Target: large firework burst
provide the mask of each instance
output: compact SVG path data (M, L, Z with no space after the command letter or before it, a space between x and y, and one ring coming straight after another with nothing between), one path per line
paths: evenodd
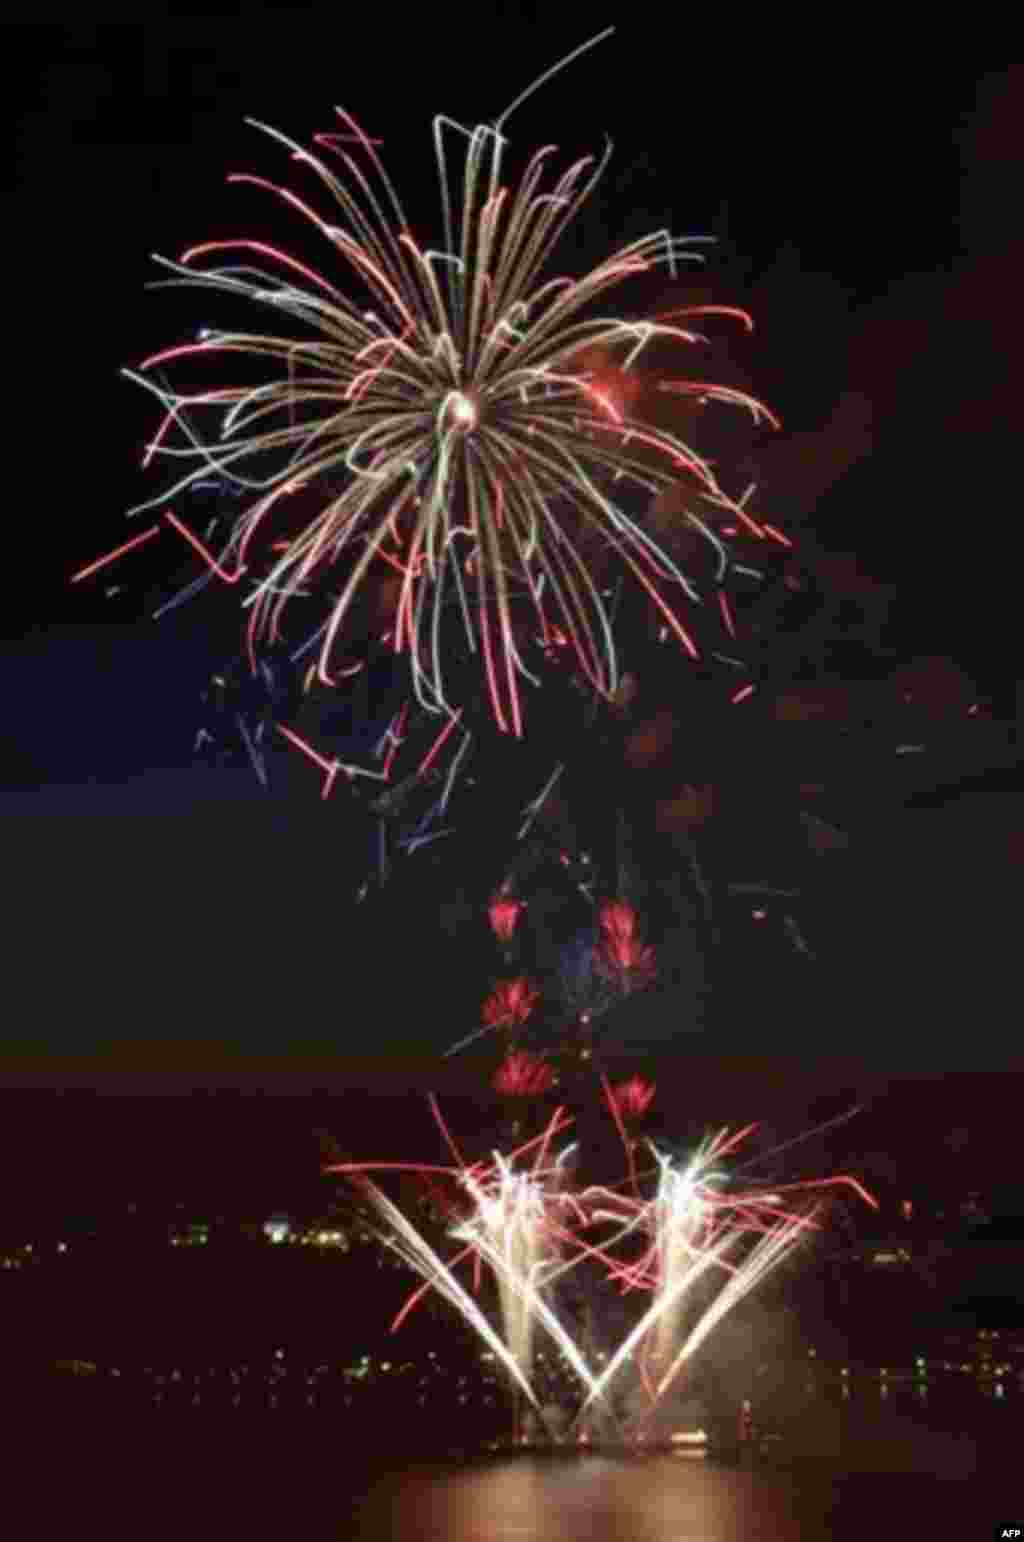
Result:
M625 509L630 487L649 499L682 482L687 504L678 517L710 550L712 585L721 585L731 565L726 526L765 533L720 487L710 466L672 433L637 420L627 392L608 392L593 359L614 358L624 379L653 341L689 346L701 340L691 325L713 310L751 325L743 312L704 305L641 322L606 313L606 293L658 264L701 259L685 241L658 230L607 257L580 279L547 274L554 249L602 177L612 147L549 175L553 146L536 152L516 185L504 180L505 124L514 107L556 71L549 71L496 121L468 131L444 116L434 120L434 140L440 178L443 244L433 251L418 244L372 139L340 108L340 132L316 136L317 154L258 123L318 185L327 214L295 192L253 175L231 177L271 192L316 229L331 253L331 278L262 240L208 241L163 264L173 275L166 283L222 292L261 307L275 318L266 332L216 330L152 356L128 375L160 399L166 414L149 456L183 464L184 476L132 512L159 508L202 553L212 573L231 584L245 579L250 660L258 639L278 640L289 601L327 591L327 619L316 626L319 680L328 686L355 666L346 648L345 622L368 576L392 568L398 576L387 641L409 657L416 698L426 711L455 719L442 617L450 601L470 651L480 657L491 709L500 730L522 733L521 680L532 680L527 644L571 643L580 672L598 694L612 696L620 676L601 566L610 555L632 573L691 656L698 652L679 611L705 603L706 591ZM167 506L213 475L245 494L222 551L210 553ZM167 385L161 366L233 361L255 360L267 379L178 391ZM701 381L671 380L670 391L738 405L774 422L766 408L741 392Z

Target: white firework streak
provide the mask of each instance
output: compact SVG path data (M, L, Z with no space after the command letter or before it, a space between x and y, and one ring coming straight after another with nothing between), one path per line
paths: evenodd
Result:
M489 1194L468 1174L464 1182L477 1207L474 1216L454 1230L453 1237L471 1243L478 1254L490 1265L500 1292L509 1354L526 1377L532 1361L533 1328L539 1322L592 1395L597 1384L575 1341L545 1297L557 1277L576 1266L583 1252L568 1261L562 1258L552 1237L549 1214L553 1196L534 1175L515 1174L498 1154L494 1156L500 1176L497 1195Z
M807 1218L794 1217L783 1220L758 1243L740 1268L735 1272L711 1305L701 1317L678 1352L675 1359L658 1384L657 1395L661 1397L685 1363L693 1355L716 1325L788 1255L801 1241L808 1223Z
M379 1231L380 1240L400 1257L454 1307L502 1362L511 1377L539 1412L539 1405L530 1381L520 1368L520 1364L469 1293L464 1289L427 1241L396 1206L370 1180L363 1180L362 1187L377 1209L394 1229L394 1235Z
M730 1277L698 1320L657 1385L655 1396L658 1400L714 1327L793 1250L813 1223L813 1215L779 1214L779 1194L748 1195L733 1204L708 1188L717 1176L706 1171L709 1161L722 1153L726 1131L721 1131L682 1172L675 1169L668 1158L651 1148L661 1170L657 1195L634 1216L630 1226L645 1225L654 1233L654 1300L618 1348L594 1384L580 1414L603 1392L638 1346L650 1347L657 1364L665 1364L678 1341L680 1316L689 1294L712 1267L721 1267ZM733 1265L727 1257L754 1230L764 1230L763 1216L777 1217L741 1263ZM594 1210L592 1219L624 1220L612 1210ZM730 1208L734 1214L725 1222L716 1222L715 1208ZM627 1278L646 1271L625 1269L619 1272ZM615 1197L607 1194L605 1201L614 1203Z
M726 1251L737 1241L741 1233L737 1231L723 1238L714 1248L706 1250L691 1261L691 1265L680 1278L670 1283L660 1292L652 1305L620 1345L594 1384L580 1410L580 1415L599 1397L603 1395L607 1387L637 1345L642 1342L663 1313L672 1309L693 1286L700 1277L721 1260Z
M685 1293L675 1295L671 1303L665 1299L678 1281L692 1271L701 1233L706 1229L709 1219L707 1209L696 1187L697 1163L693 1164L682 1173L673 1169L668 1160L658 1156L662 1173L654 1202L658 1284L654 1304L654 1352L657 1363L662 1363L677 1341L678 1326Z

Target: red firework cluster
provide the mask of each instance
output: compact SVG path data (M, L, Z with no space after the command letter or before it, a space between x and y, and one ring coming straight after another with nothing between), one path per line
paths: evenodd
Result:
M524 1051L510 1051L493 1078L492 1085L497 1092L505 1096L516 1097L535 1097L543 1094L554 1085L554 1073L550 1065L542 1058Z
M594 986L584 988L585 1000L574 1000L569 1004L581 1025L589 1022L594 1012L604 1011L618 998L649 985L656 972L654 949L642 942L636 909L624 899L604 901L597 909L599 938L588 956ZM494 1084L500 1091L525 1092L526 1058L519 1055L514 1036L532 1017L541 995L539 987L523 972L496 982L481 1006L481 1027L448 1052L452 1053L491 1031L504 1030L514 1040L507 1047L508 1057ZM506 964L518 956L517 926L526 905L505 883L492 897L487 907L490 926Z
M655 1095L655 1085L644 1081L638 1074L609 1090L609 1099L622 1119L639 1120L647 1113Z
M520 913L525 907L524 903L507 892L499 891L491 900L488 913L492 929L499 942L506 944L511 941L517 925Z
M638 933L638 919L632 906L622 901L613 901L601 906L599 917L602 939L595 953L595 961L599 969L621 983L624 988L637 988L649 982L654 976L656 968L653 949L641 943Z
M530 1017L540 992L524 975L508 980L498 982L483 1004L482 1014L484 1025L490 1028L511 1028L523 1025Z

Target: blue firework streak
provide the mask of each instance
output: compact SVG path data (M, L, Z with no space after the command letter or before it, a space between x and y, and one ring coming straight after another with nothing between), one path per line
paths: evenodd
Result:
M602 973L597 963L596 951L599 943L599 932L596 925L590 925L576 933L562 949L559 958L559 988L564 1005L573 1016L593 1018L604 1014L621 998L607 974Z

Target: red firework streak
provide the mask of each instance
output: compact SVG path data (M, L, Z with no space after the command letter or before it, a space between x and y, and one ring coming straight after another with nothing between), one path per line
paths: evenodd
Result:
M635 1194L639 1193L638 1182L634 1159L634 1144L627 1132L624 1120L631 1117L640 1118L645 1114L655 1095L655 1084L647 1083L637 1076L613 1089L603 1074L601 1080L605 1101L620 1137L627 1159L631 1186Z

